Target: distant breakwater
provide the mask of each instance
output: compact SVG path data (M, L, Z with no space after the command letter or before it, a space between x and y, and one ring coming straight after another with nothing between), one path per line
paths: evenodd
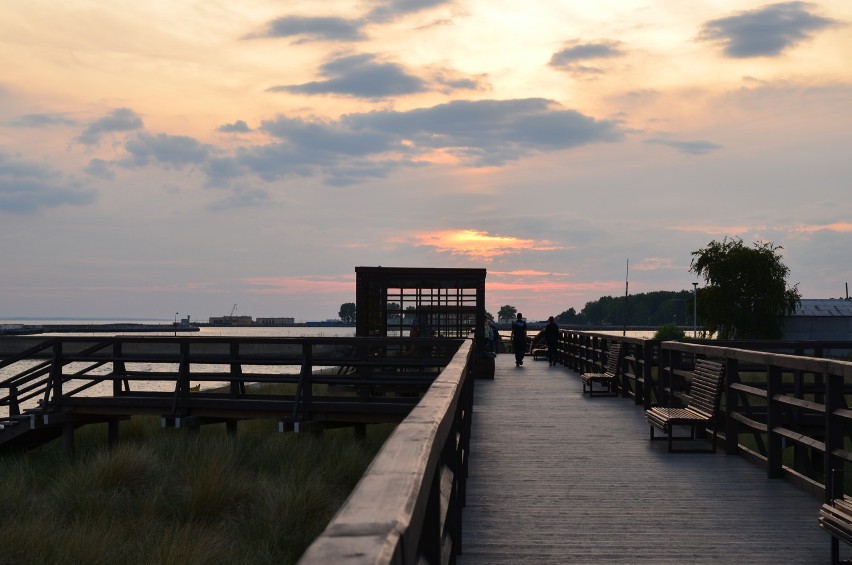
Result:
M33 325L20 324L3 328L2 335L26 335L50 333L104 333L127 332L195 332L200 331L199 327L191 324L169 323L156 324L134 323L108 323L106 324L55 324Z

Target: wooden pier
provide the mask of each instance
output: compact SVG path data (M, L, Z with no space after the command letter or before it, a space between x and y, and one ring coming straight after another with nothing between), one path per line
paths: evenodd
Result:
M642 407L628 398L584 396L578 373L528 357L523 367L515 368L512 355L498 355L495 380L475 382L470 468L462 530L462 553L456 562L466 565L512 563L702 563L797 564L829 562L829 536L818 527L817 516L822 500L780 479L767 479L765 470L742 457L729 455L666 453L666 442L651 442Z

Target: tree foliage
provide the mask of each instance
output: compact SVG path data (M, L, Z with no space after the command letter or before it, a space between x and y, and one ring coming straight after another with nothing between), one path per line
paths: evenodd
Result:
M682 291L660 291L630 295L627 300L627 324L633 326L658 326L670 323L684 325L692 321L691 292L683 289ZM595 326L608 325L620 326L624 323L625 311L625 300L623 296L617 297L605 296L595 301L587 302L581 312L577 313L572 307L555 317L558 323L569 326L591 325Z
M783 317L794 312L801 298L797 285L787 287L788 268L782 262L778 252L783 248L768 242L755 242L752 247L745 246L740 238L725 239L721 242L713 240L705 248L692 252L693 258L689 270L705 280L707 286L698 289L698 316L702 326L712 332L717 332L719 339L776 339L781 337Z
M356 323L356 304L351 302L341 304L339 312L339 316L342 322L347 323Z
M685 339L685 332L675 324L671 323L661 326L655 333L652 339L667 340L681 340Z
M498 312L498 316L499 320L512 320L516 317L517 310L514 306L508 305L503 305Z

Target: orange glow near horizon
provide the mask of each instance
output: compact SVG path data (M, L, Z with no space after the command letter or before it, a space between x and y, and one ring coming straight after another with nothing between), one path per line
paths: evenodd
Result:
M487 232L469 229L418 233L412 235L415 245L434 247L437 251L474 257L488 261L495 257L528 250L553 250L561 248L546 240L540 240L522 239L509 236L499 236L491 235Z

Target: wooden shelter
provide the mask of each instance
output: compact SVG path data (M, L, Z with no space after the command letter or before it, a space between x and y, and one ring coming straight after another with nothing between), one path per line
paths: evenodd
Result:
M440 268L356 267L356 337L412 336L417 337L466 337L475 332L478 342L482 338L485 321L485 269Z

